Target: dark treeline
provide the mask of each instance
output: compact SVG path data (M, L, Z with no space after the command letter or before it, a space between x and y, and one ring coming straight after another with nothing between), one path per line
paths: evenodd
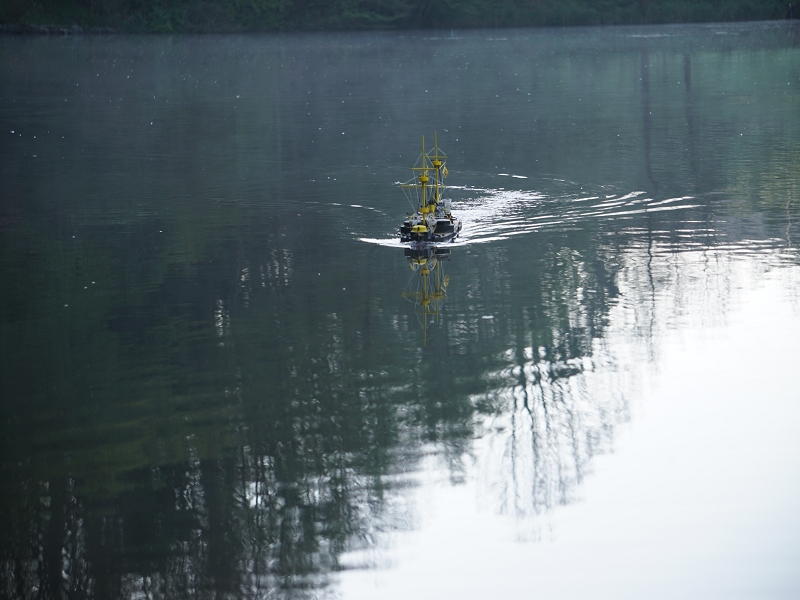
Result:
M37 26L51 25L138 32L220 32L388 29L590 25L766 20L798 17L800 7L782 0L442 0L435 2L423 0L58 0L1 0L0 5L0 23L23 30L35 31Z

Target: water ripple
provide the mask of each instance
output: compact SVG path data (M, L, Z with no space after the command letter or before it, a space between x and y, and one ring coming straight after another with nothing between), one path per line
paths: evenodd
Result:
M632 191L619 194L562 196L556 197L532 190L517 190L501 188L482 188L463 186L450 186L450 190L465 197L458 202L458 213L464 224L464 230L454 245L462 245L493 242L524 234L549 230L562 230L583 222L594 220L610 220L653 212L684 210L701 206L691 202L692 196L685 196L655 200L646 196L644 191ZM388 240L363 238L362 241L387 245Z
M592 223L599 228L599 234L632 238L646 237L651 247L651 253L659 253L712 248L744 255L780 254L784 259L797 260L796 253L789 240L775 237L758 238L751 223L744 223L732 217L724 217L715 210L699 219L696 209L710 208L713 199L684 195L665 198L652 198L643 190L614 190L607 187L585 191L575 184L567 181L551 180L544 188L551 187L547 192L528 189L509 189L498 187L448 186L464 228L453 246L492 243L538 232L570 231ZM360 241L390 247L403 247L396 236L389 237L358 237ZM553 184L563 188L553 193ZM664 215L660 220L648 215Z

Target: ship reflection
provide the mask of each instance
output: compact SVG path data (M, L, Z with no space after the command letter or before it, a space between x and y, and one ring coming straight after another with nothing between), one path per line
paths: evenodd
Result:
M444 263L448 261L451 253L450 249L431 245L408 247L404 252L407 261L414 274L409 280L405 291L402 295L414 303L414 313L420 317L423 330L423 345L427 346L427 333L429 325L439 325L441 308L445 301L450 277L444 273Z

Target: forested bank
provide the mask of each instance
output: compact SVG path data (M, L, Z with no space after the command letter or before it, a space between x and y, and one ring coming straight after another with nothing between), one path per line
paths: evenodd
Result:
M0 0L0 21L5 31L30 32L104 31L145 32L215 32L296 31L535 26L595 25L763 20L800 17L800 2L788 3L784 0L439 0L435 2L428 0Z

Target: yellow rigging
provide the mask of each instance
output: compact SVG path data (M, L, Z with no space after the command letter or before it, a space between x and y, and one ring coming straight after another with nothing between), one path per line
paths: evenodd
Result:
M420 166L416 166L411 169L420 172L415 183L402 184L401 187L405 188L420 189L419 211L423 215L434 212L441 199L442 192L445 188L443 181L448 173L445 163L447 156L440 153L438 146L438 137L435 131L434 138L434 147L430 153L426 152L424 137L422 135L422 148ZM428 191L430 178L429 172L433 170L433 192L429 200L429 195Z

